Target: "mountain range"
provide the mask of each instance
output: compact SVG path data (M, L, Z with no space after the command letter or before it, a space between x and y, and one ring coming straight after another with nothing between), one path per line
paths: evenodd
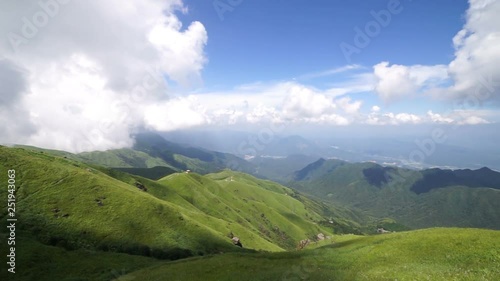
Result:
M175 143L155 134L137 134L134 148L81 153L77 154L26 146L0 147L0 171L16 170L16 202L18 254L18 280L69 280L68 276L85 280L155 280L166 275L179 280L230 280L260 280L296 278L319 280L334 278L345 280L364 280L359 274L364 271L369 281L390 275L401 279L419 276L422 266L410 266L418 255L431 257L432 263L423 266L433 277L444 279L461 275L459 268L477 261L473 277L494 280L500 273L493 265L500 257L498 252L488 250L500 246L497 232L500 213L497 203L500 199L499 173L486 168L475 170L446 170L438 169L414 170L368 162L356 163L301 154L276 157L262 155L246 160L235 155ZM452 251L465 252L476 257L473 261L457 254L444 260L437 254ZM448 238L452 235L475 246L466 250ZM418 247L421 240L437 245L432 249ZM391 263L391 267L382 267L376 261L381 259ZM375 236L377 229L397 233ZM463 227L459 228L436 228L419 231L409 230L429 227ZM1 173L0 180L7 183L7 173ZM3 208L0 214L3 222L8 214ZM9 235L4 227L0 234L3 239ZM7 197L7 189L1 189L0 196ZM471 227L495 229L491 230L465 229ZM257 270L258 275L240 274ZM406 271L394 270L397 266L406 267Z
M500 209L497 204L500 200L500 174L485 167L477 170L444 170L440 169L412 170L395 167L386 167L373 163L350 163L339 160L329 160L321 159L292 174L288 185L300 191L328 201L358 209L377 217L390 217L402 224L412 228L421 228L441 226L455 226L500 229Z

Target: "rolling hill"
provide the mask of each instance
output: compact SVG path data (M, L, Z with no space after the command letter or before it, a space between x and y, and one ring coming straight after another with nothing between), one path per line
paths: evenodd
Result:
M374 163L350 163L338 160L330 160L320 159L293 174L289 185L300 191L343 205L359 209L370 215L381 218L389 217L411 228L420 228L442 226L472 227L496 229L500 229L500 208L498 204L500 200L500 173L484 168L477 170L452 170L431 169L418 171L394 167L384 167Z
M161 280L166 276L171 280L323 280L450 280L498 280L500 276L500 269L497 265L500 258L500 237L498 231L471 229L431 229L364 237L336 237L333 241L326 241L313 246L318 248L301 251L280 253L262 253L252 254L236 253L198 258L166 263L149 267L129 274L118 280Z
M244 173L226 170L204 175L196 173L173 173L156 181L109 168L82 162L63 152L49 152L32 148L9 148L0 146L0 171L16 169L16 217L19 223L16 228L17 266L16 280L160 280L166 276L171 280L274 280L278 279L335 280L361 280L429 278L433 280L461 279L465 273L470 280L495 280L500 274L495 265L500 257L497 250L500 242L497 231L470 229L433 229L372 236L359 235L368 227L373 228L372 219L356 211L310 199L291 189L271 181L259 179ZM309 239L310 243L305 250L296 251L299 241ZM239 237L243 247L235 246L231 239L235 236ZM0 238L6 239L9 234L4 226L0 232ZM0 217L4 222L8 210L2 209ZM0 181L7 182L7 173L1 173ZM7 281L9 277L2 271L0 278ZM382 182L378 188L385 189L387 184ZM6 190L2 189L0 195L6 197ZM314 178L305 175L304 179L314 180L318 174ZM395 224L390 220L383 220L387 224ZM448 189L440 188L427 193ZM370 164L359 164L371 168ZM468 188L477 191L482 188ZM338 169L345 166L336 164Z
M245 249L255 249L271 251L280 251L295 248L299 240L315 237L319 233L329 234L350 229L355 233L360 225L350 220L356 217L345 209L331 207L311 200L281 185L229 170L204 176L194 173L176 173L155 181L103 167L88 164L67 158L29 149L0 147L0 170L15 169L19 185L16 193L17 213L22 224L22 231L43 244L60 246L66 249L85 249L127 253L169 259L195 255L242 250L231 243L230 234L240 237ZM337 223L342 224L342 230L334 228ZM7 214L3 208L0 217L4 218ZM0 196L6 196L6 189L0 191ZM1 180L6 181L6 173L2 173Z

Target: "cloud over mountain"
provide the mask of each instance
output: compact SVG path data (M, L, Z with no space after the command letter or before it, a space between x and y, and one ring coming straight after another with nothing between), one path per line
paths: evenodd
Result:
M2 131L1 142L16 142L20 140L37 145L75 151L110 148L130 145L132 141L128 135L135 129L146 125L155 129L168 129L169 124L174 126L186 118L182 115L157 113L176 106L180 101L168 101L172 93L171 86L179 85L184 88L201 83L201 71L207 60L203 50L208 38L204 25L196 21L184 27L176 14L186 13L187 9L180 0L159 1L155 0L109 1L78 1L47 0L43 1L1 1L0 6L0 34L5 35L0 42L0 53L4 56L0 62L0 77L3 89L0 127ZM169 119L150 121L152 115Z

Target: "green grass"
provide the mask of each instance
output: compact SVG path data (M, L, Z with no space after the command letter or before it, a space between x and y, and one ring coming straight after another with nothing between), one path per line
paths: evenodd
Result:
M230 171L224 171L220 173L203 176L194 173L186 174L174 174L161 179L160 183L173 189L186 200L203 212L226 221L231 225L227 233L231 232L242 239L242 243L254 249L262 249L259 245L263 244L261 238L274 243L282 249L294 249L300 240L314 236L319 233L328 233L332 231L316 224L323 219L321 215L311 210L307 210L305 205L300 201L290 196L291 190L277 184L257 179L247 175ZM239 225L248 230L243 232L235 228Z
M88 248L139 254L168 258L182 257L188 254L208 253L237 250L223 234L213 227L225 222L198 212L194 212L175 204L158 198L131 185L110 177L95 169L82 163L67 159L20 149L2 148L0 150L0 170L16 169L18 188L16 195L17 201L17 215L23 229L32 233L40 241L46 244L57 245L70 249ZM6 198L6 189L1 189L0 194L2 198ZM1 173L0 178L5 183L7 173ZM1 209L0 214L2 218L6 215L6 209ZM179 253L180 249L186 249L184 253Z
M48 246L17 233L18 235L16 253L17 257L16 264L16 271L15 275L8 273L3 265L0 274L0 280L13 280L20 281L24 280L53 281L53 280L64 281L89 280L102 281L112 280L136 270L158 264L161 262L152 258L116 253L80 249L72 251L68 251L60 247Z
M493 280L499 280L500 276L500 235L498 231L453 228L451 229L431 229L364 237L351 236L346 239L340 238L334 243L315 249L282 253L229 254L177 261L146 268L125 276L129 280L161 280L167 276L169 280L342 280Z
M155 181L107 168L85 164L64 154L54 155L31 149L0 147L0 182L7 182L7 170L16 169L18 229L16 227L17 271L16 280L78 280L169 280L500 280L500 232L491 230L444 228L392 233L376 236L334 235L345 230L358 230L362 226L351 220L356 217L365 220L361 214L312 200L284 186L237 172L227 170L203 176L195 173L176 173ZM332 237L327 240L311 243L304 251L295 250L298 240L315 237L320 232ZM405 229L390 218L374 222L396 230ZM0 210L1 227L0 239L6 241L5 208ZM234 246L228 237L230 232L241 238L244 249ZM134 185L139 182L147 188L147 193ZM6 189L0 189L0 198L7 198ZM449 200L468 200L458 192L457 197ZM3 269L0 280L8 280ZM166 262L192 256L196 257Z
M188 256L250 249L272 251L282 251L286 249L294 249L300 240L315 237L318 233L331 234L335 229L321 224L326 218L320 207L312 208L318 204L301 197L293 198L291 190L275 183L261 180L244 174L227 171L206 176L193 173L173 174L157 182L106 168L90 165L62 156L55 156L30 149L0 147L0 170L16 169L18 188L16 195L18 218L23 221L22 228L44 244L58 246L68 249L86 249L128 253L168 259L182 258ZM241 238L244 249L234 246L228 237L230 233ZM139 182L148 188L146 193L134 185ZM1 173L0 180L6 182L7 173ZM0 218L6 217L6 209L1 209ZM6 197L6 189L1 189L0 196Z
M152 168L157 166L168 167L174 170L178 170L160 158L151 156L146 153L129 149L116 149L116 150L88 152L77 154L80 160L90 163L99 165L107 167L126 168Z
M160 166L155 166L157 167L149 168L113 168L115 169L127 173L144 177L149 179L156 180L160 179L166 176L178 172L172 168Z

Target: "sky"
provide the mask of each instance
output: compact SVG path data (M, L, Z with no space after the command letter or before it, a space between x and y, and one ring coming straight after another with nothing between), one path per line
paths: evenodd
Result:
M324 127L376 126L382 130L398 130L399 126L436 125L474 126L500 123L500 17L500 0L444 0L440 1L384 0L367 1L243 0L140 0L118 1L42 0L38 1L1 1L0 9L0 143L26 144L75 152L125 147L133 145L132 133L143 130L167 131L208 126L222 128L271 127L281 123L290 126Z

